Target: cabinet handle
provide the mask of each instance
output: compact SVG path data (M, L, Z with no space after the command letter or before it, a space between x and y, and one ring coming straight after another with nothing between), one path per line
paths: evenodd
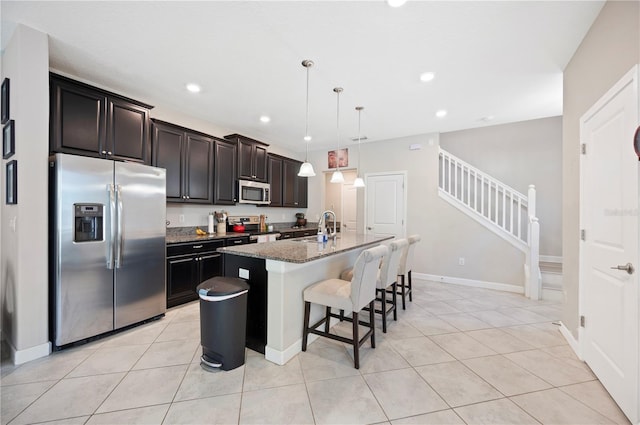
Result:
M187 194L186 199L190 199L190 198Z
M241 240L236 240L232 242L235 244L242 244L243 241Z
M106 155L107 151L106 153L106 150L102 150L101 154L102 153L104 155Z
M108 150L107 155L111 156L113 154L111 153L113 152L109 151Z
M201 258L197 257L196 256L195 261L200 261L200 259Z
M199 249L203 247L203 245L195 245L191 247L194 249Z

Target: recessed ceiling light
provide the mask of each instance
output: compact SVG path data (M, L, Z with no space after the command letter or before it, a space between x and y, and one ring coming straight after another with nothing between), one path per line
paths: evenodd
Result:
M270 117L266 116L265 117L264 115L259 118L262 123L267 123L271 121Z
M433 72L425 72L420 75L420 79L422 82L426 82L431 81L435 78L435 73Z
M397 8L405 4L407 0L387 0L387 4L391 7Z
M481 120L479 121L486 122L493 120L495 117L492 115L488 115L490 116L486 116L479 119Z
M201 87L197 84L194 83L190 83L186 85L186 89L190 92L193 93L198 93L201 91Z
M438 110L435 115L437 116L435 117L441 118L445 117L447 115L447 111L445 110Z
M313 138L309 135L305 135L307 136L304 136L304 140L307 142L311 141L312 139Z

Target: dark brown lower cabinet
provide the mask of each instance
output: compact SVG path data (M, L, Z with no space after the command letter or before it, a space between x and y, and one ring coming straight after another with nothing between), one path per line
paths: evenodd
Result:
M224 254L224 272L225 276L239 278L239 270L243 269L248 271L249 278L244 280L248 283L249 287L247 307L246 338L246 347L264 354L267 340L267 273L264 259L253 258L228 254Z
M167 245L167 269L166 273L167 291L167 308L182 304L197 299L196 287L202 282L212 277L219 276L223 274L223 259L221 254L216 252L217 248L225 246L223 240L174 244Z

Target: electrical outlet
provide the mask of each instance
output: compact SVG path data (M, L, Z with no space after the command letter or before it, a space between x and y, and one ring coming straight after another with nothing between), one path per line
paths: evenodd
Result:
M465 258L463 257L459 257L459 264L460 266L464 266L465 264Z
M180 223L184 223L185 222L185 218L184 214L180 214L179 217L179 221Z

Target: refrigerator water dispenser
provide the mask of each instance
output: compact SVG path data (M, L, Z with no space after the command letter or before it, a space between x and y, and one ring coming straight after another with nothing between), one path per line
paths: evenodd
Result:
M103 241L103 204L74 204L75 213L74 238L74 242Z

